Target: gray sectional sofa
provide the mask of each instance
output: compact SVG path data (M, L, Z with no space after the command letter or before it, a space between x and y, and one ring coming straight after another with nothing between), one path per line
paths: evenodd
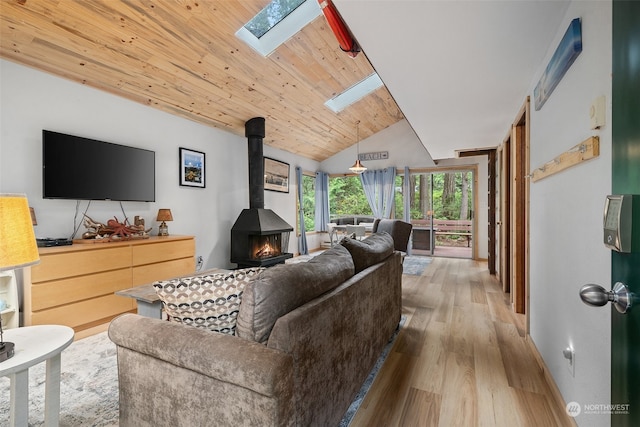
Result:
M214 332L201 328L128 314L113 319L109 329L109 337L117 346L120 399L120 426L152 425L157 426L334 426L338 424L399 323L401 315L401 256L393 247L393 240L388 233L379 233L361 241L349 239L306 262L274 266L263 271L246 285L240 303L235 335Z

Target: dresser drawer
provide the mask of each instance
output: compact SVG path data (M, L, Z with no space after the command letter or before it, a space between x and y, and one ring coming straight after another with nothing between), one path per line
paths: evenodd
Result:
M92 250L82 250L70 252L56 253L41 255L41 262L31 268L31 279L32 283L36 283L69 277L79 276L88 274L125 268L131 266L131 247L127 246L116 247Z
M159 280L164 280L186 275L194 274L195 268L195 262L192 256L184 259L163 262L159 264L155 264L133 267L133 282L132 286L137 286Z
M183 240L169 240L165 242L157 241L153 243L137 245L132 247L132 265L136 266L189 257L193 257L195 252L195 243L194 239L187 239Z
M38 312L33 312L32 317L32 321L34 325L48 324L59 324L68 326L80 331L85 326L105 319L109 319L119 314L130 311L135 310L135 303L132 299L111 295L101 297L65 305Z
M97 297L112 294L117 291L131 287L131 267L119 270L111 271L76 277L34 284L31 289L32 303L32 310L37 311L49 308Z

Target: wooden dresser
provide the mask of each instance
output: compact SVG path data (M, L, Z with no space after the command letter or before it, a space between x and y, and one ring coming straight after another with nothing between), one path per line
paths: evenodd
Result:
M106 329L111 319L124 312L136 312L135 300L113 294L117 291L158 280L189 274L195 272L195 240L193 236L155 236L148 239L105 243L75 243L71 246L39 248L41 263L24 270L24 297L23 301L24 325L58 324L72 327L76 332L76 337L87 336Z

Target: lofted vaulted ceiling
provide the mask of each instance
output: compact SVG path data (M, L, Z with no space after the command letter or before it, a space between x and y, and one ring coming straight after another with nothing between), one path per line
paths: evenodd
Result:
M254 116L266 117L265 144L321 161L356 143L356 122L360 120L359 131L361 140L403 119L403 115L385 86L336 114L323 103L375 72L364 53L352 59L340 50L336 39L322 14L267 57L263 57L235 36L235 32L264 7L270 0L137 0L127 1L105 0L1 0L1 57L45 71L211 126L244 136L244 123Z
M354 59L343 53L322 14L265 58L237 38L234 33L271 0L1 0L0 57L55 74L238 135L244 135L244 123L252 117L264 116L267 124L265 144L321 161L355 144L357 120L361 140L405 119L433 158L453 157L455 150L499 145L525 98L567 10L568 0L333 0L364 51ZM323 103L374 72L374 67L386 85L337 114L328 109Z

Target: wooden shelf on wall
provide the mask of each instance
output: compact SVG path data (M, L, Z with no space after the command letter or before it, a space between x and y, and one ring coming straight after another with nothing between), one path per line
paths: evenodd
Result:
M535 182L581 163L599 156L599 136L592 136L556 157L552 160L537 168L532 172L530 176L533 182Z

